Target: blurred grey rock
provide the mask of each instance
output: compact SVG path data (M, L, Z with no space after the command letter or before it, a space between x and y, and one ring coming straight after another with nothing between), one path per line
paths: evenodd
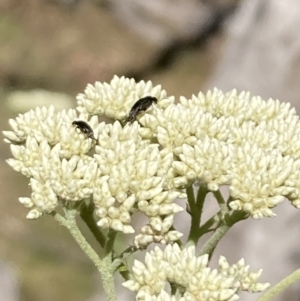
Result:
M225 91L233 89L250 91L252 96L259 95L266 99L271 97L286 102L291 102L300 112L300 37L299 33L300 23L300 0L281 1L277 0L244 0L234 18L228 26L228 34L227 49L219 66L208 84L208 88L217 87ZM277 217L273 219L264 219L259 221L251 220L244 221L241 225L236 226L222 242L216 253L228 255L234 262L243 256L252 269L264 268L262 280L274 284L295 270L300 267L300 250L299 243L300 213L287 202L276 208ZM290 288L275 300L291 300L296 301L300 300L300 288L299 284ZM257 300L258 296L254 295L250 297L240 298L244 300Z
M12 268L2 261L0 259L0 300L11 301L18 301L20 300L19 295L19 287L15 272L14 272L13 268Z
M300 38L299 34L300 22L300 1L296 0L279 1L279 0L246 0L241 3L240 9L236 13L235 17L230 24L228 30L229 35L228 42L228 46L223 59L213 78L210 80L209 87L217 86L221 89L226 90L236 88L239 90L250 90L252 95L258 94L265 98L273 97L278 98L282 101L291 102L296 106L300 106L299 97L300 93L300 61L299 57L300 53Z
M183 42L191 40L204 33L207 29L220 15L225 14L233 7L237 0L214 0L210 1L190 0L154 0L150 1L138 0L125 0L121 1L115 0L107 0L113 12L128 26L134 31L138 33L151 42L157 44L164 46L175 41Z

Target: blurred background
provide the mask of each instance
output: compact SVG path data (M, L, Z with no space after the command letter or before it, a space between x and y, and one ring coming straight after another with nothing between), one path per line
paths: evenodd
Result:
M168 94L189 96L216 86L225 91L235 88L239 91L246 90L265 99L272 98L291 103L299 110L300 84L300 0L121 0L0 0L0 72L1 130L9 129L7 120L38 105L55 105L58 109L74 107L76 94L82 92L87 84L97 81L110 81L114 75L133 77L137 80L152 80L154 84L161 84ZM16 200L21 196L29 196L28 181L8 167L5 161L10 155L8 146L1 142L0 190L2 197L0 203L0 301L60 301L64 300L81 301L93 301L100 300L101 289L100 280L94 268L66 231L47 216L35 222L25 220L27 210ZM241 227L233 228L229 234L221 243L215 255L223 254L233 263L243 257L253 269L264 268L262 280L273 284L300 266L300 213L287 203L276 208L277 218L258 221L244 221ZM276 300L300 300L300 284L296 284ZM256 300L259 296L248 298L243 295L241 300Z

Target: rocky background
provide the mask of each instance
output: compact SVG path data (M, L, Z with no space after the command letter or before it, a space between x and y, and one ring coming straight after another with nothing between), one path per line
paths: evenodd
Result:
M251 91L251 95L259 95L267 99L271 97L290 102L300 110L300 2L296 0L154 0L150 1L132 0L0 0L0 65L1 129L7 129L7 119L38 105L54 104L60 108L75 106L74 96L83 90L87 83L110 80L114 74L134 77L138 80L151 80L156 84L162 84L169 94L189 96L215 86L226 91L234 88ZM101 300L99 279L93 267L68 234L48 216L33 222L25 221L26 210L17 201L18 196L27 196L29 192L26 182L6 165L5 160L9 155L8 146L0 143L0 190L2 196L0 206L0 300L13 301L26 301ZM300 212L289 206L280 205L277 209L277 218L258 221L248 220L232 230L222 242L216 253L224 255L234 262L243 257L253 269L264 268L263 279L273 284L300 266L299 237L300 230ZM300 300L299 283L280 296L277 300ZM241 300L256 300L259 296L248 298L242 295Z

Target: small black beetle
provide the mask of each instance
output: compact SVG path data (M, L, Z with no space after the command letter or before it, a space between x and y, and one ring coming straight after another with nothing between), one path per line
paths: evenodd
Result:
M145 111L154 103L156 104L158 100L157 99L157 98L151 96L147 96L140 99L134 104L129 113L129 115L127 119L126 118L126 122L131 122L135 120L139 113Z
M91 127L87 122L79 120L76 120L72 122L72 125L74 125L83 133L87 135L87 137L92 139L96 141L98 140L94 137L93 131Z

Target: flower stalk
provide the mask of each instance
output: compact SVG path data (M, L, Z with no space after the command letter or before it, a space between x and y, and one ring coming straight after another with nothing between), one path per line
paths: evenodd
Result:
M208 192L207 189L206 185L201 184L199 188L197 193L197 197L195 200L195 197L194 193L193 186L190 186L186 189L187 193L187 198L189 206L189 212L191 216L191 226L188 238L188 244L192 243L196 245L200 237L201 233L199 230L200 228L202 214L205 200L207 192Z
M300 281L300 269L298 269L291 274L289 275L274 286L261 297L257 300L260 301L270 301L293 284Z
M210 258L212 256L211 255L214 250L221 239L223 238L233 225L246 218L247 214L244 213L246 212L233 212L230 214L228 214L228 210L226 206L222 208L219 214L224 217L223 218L213 234L212 235L207 241L204 245L199 254L201 255L208 254Z
M79 213L75 210L69 210L65 209L65 218L59 214L55 212L53 214L56 221L68 229L73 237L80 247L84 252L91 260L94 264L98 270L101 276L104 290L108 301L116 301L116 295L115 290L114 277L112 269L112 253L105 254L101 260L95 251L90 245L82 234L77 225L76 220L76 215Z
M86 205L88 204L83 204L80 208L80 216L81 218L85 223L93 235L96 240L103 249L105 245L105 237L101 230L97 225L94 218L94 209L92 204Z

